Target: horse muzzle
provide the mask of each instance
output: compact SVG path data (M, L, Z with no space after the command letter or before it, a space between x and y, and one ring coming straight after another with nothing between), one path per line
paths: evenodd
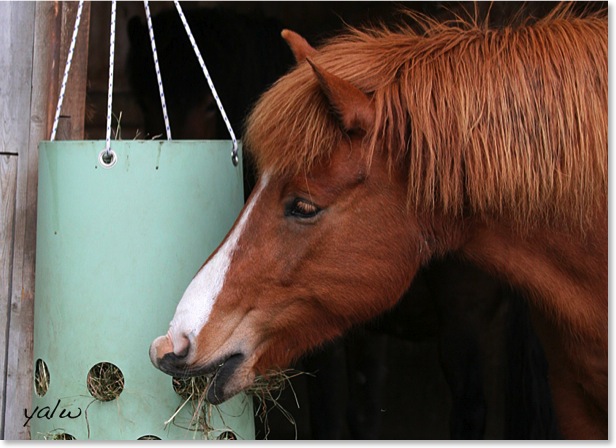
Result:
M167 336L161 336L152 343L150 349L150 360L156 368L169 375L182 378L200 376L209 376L208 385L205 398L210 403L216 405L225 401L240 391L243 387L237 384L232 385L238 381L232 381L239 368L245 361L244 353L233 353L203 366L191 365L188 361L190 349L184 350L178 354L174 352L172 343Z

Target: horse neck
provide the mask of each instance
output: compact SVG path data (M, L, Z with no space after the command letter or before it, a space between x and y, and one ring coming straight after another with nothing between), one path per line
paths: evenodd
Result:
M528 299L530 311L543 346L553 375L572 375L601 410L607 410L607 363L608 329L607 216L599 220L593 230L584 236L574 237L568 232L551 229L538 230L524 235L502 226L478 226L462 248L462 253L478 265L495 274L523 292Z
M572 236L569 232L550 230L539 230L523 236L502 226L477 226L460 251L467 257L526 293L535 329L542 343L548 362L556 409L561 421L563 434L576 438L606 438L608 405L608 282L607 211L584 236ZM590 409L589 414L570 418L570 409Z
M480 266L494 273L512 285L527 293L531 305L543 313L566 333L577 335L583 339L604 340L607 334L607 219L601 219L593 231L577 237L568 232L551 229L539 229L524 235L504 226L477 226L462 249L462 253Z

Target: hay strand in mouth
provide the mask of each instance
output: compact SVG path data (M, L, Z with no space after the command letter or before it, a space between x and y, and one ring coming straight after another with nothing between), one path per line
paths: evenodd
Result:
M164 424L166 426L172 423L181 428L193 431L196 433L202 432L207 440L212 429L208 423L212 405L205 400L205 398L213 374L195 377L183 378L173 377L172 381L172 385L175 391L183 400L174 413ZM189 404L193 407L192 416L187 425L175 420L183 408Z
M256 377L252 385L246 391L247 394L256 396L266 394L272 395L281 392L285 389L287 384L292 388L290 380L301 375L307 373L291 369L284 370L271 370L262 375Z
M223 412L206 400L207 391L211 384L212 375L198 377L182 378L173 377L172 382L173 388L183 400L171 417L165 422L165 426L171 424L191 431L203 433L203 438L229 439L239 437L223 422L224 428L213 428L210 424L213 412L218 412L219 417L223 418ZM298 409L300 405L290 380L304 373L290 369L287 370L274 370L257 377L254 382L245 392L250 397L255 397L258 403L255 413L261 420L266 428L265 439L269 433L268 414L274 409L278 409L283 415L294 427L297 439L297 428L293 415L278 403L283 391L288 387L292 389ZM189 422L181 422L177 415L188 405L192 406L192 415ZM217 437L215 433L219 433Z
M198 397L204 394L207 390L210 381L211 375L204 376L184 378L173 377L172 384L176 393L185 400L190 399L193 397Z

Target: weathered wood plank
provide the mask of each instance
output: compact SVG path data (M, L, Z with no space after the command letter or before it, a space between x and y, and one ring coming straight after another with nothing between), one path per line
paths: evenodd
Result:
M10 299L12 268L14 219L17 170L17 156L0 155L0 364L1 368L0 395L0 403L5 404L5 393L6 361L6 348L10 311ZM0 419L0 437L4 439L4 419Z
M58 128L57 140L80 140L84 139L85 121L85 113L87 78L87 68L89 41L90 2L86 2L83 7L82 16L73 58L72 66L67 83L67 90L62 109L61 122ZM60 74L63 74L66 59L72 36L78 6L78 2L62 2L62 22L60 52Z
M11 272L12 276L7 306L8 337L6 342L6 350L5 407L3 439L25 439L29 435L18 421L17 415L23 416L23 408L27 401L31 370L31 338L29 334L32 317L32 300L23 300L15 294L23 285L22 281L26 219L26 206L28 167L21 161L26 160L29 146L30 98L32 78L32 57L35 4L9 2L0 4L0 28L4 45L0 48L0 72L4 74L0 79L0 124L0 151L19 154L17 161L14 218L12 258ZM17 407L22 408L18 414Z

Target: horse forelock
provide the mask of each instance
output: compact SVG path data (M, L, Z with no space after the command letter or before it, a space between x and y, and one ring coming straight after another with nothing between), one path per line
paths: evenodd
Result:
M408 27L353 30L326 43L312 59L326 70L350 82L371 96L377 113L373 130L366 136L367 157L386 156L392 169L408 169L408 206L456 215L470 213L513 220L521 229L545 221L581 230L593 220L596 211L607 207L607 17L603 13L579 17L562 8L535 23L492 29L474 20L439 23L415 14L421 25L419 31ZM261 97L247 121L246 146L253 153L261 170L283 175L309 170L315 162L332 154L344 136L308 64L302 62Z

